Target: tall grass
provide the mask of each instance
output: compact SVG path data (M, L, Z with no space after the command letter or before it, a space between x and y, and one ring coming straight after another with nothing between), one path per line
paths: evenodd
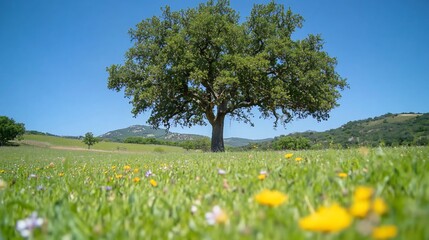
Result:
M361 220L355 219L352 226L337 233L315 233L302 230L299 226L299 220L321 206L337 203L347 207L351 204L353 191L358 186L369 186L375 189L375 195L383 198L389 207L389 213L380 218L380 224L392 224L398 227L398 239L429 239L429 165L429 148L395 148L312 151L293 152L294 156L286 160L283 152L248 152L216 154L212 153L176 152L119 153L109 152L68 151L28 146L0 148L0 178L8 184L0 193L0 239L20 239L19 233L16 229L16 222L35 212L46 221L43 226L34 230L33 237L37 239L261 239L371 239L357 230ZM290 196L286 203L274 208L259 205L253 197L263 189L277 190ZM227 223L210 226L204 216L216 205L220 206L228 216ZM257 178L262 169L269 173L264 181ZM149 183L151 178L159 185L155 188ZM346 179L338 177L339 172L347 173ZM146 179L145 174L149 169L154 174ZM218 174L219 169L225 170L226 174ZM196 212L191 212L192 205L196 207ZM295 161L295 157L301 157L302 161ZM138 177L140 182L134 181Z

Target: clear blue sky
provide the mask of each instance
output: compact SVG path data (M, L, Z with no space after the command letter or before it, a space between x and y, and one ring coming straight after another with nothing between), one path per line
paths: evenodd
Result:
M62 135L81 135L90 131L97 135L113 130L137 124L145 124L149 113L133 118L130 105L123 95L107 88L107 66L124 62L124 54L131 44L127 31L142 20L161 13L160 7L169 5L175 10L196 6L203 1L191 0L162 0L158 1L146 0L123 1L101 0L81 0L67 1L45 0L34 1L14 0L0 0L0 115L5 115L25 124L27 129ZM301 38L309 33L320 33L325 40L325 50L338 60L337 70L342 76L347 78L351 88L342 92L341 105L332 111L330 120L319 123L311 118L292 122L285 128L272 129L272 120L255 118L253 127L226 119L224 137L242 137L255 139L272 137L293 132L311 130L322 131L338 127L350 121L391 113L412 112L429 112L429 0L288 0L278 1L305 18L304 27L296 33L295 38ZM232 0L231 6L238 11L243 19L248 15L254 3L262 3L267 1L244 1ZM187 128L172 128L171 131L211 135L211 126Z

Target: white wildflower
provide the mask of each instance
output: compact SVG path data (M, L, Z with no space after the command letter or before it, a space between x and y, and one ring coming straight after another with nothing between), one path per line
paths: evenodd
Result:
M217 223L219 224L223 224L227 222L228 221L228 217L226 213L218 206L217 205L213 207L212 211L205 214L205 216L206 220L209 225L213 225Z
M41 218L37 217L37 213L35 212L34 212L27 218L22 220L18 220L16 226L16 228L20 233L22 237L27 238L32 234L33 229L38 228L36 227L41 227L44 222L43 218Z

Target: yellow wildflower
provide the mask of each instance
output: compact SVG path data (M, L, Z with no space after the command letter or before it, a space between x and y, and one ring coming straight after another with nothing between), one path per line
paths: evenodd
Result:
M138 167L137 169L136 167L133 171L134 173L138 173L139 171Z
M333 204L332 206L328 207L322 207L312 214L299 220L299 225L302 229L307 230L319 232L337 232L349 227L352 222L352 216L344 208L337 204Z
M368 200L372 197L374 190L370 187L360 186L358 187L357 187L354 193L354 197L353 195L354 201L356 201Z
M382 215L386 213L388 209L387 205L386 204L382 198L378 197L373 201L372 207L373 211L379 215Z
M258 177L259 180L264 180L266 177L266 175L264 174L259 174Z
M114 170L116 169L116 166L111 166L111 169Z
M5 171L6 170L2 169L1 168L0 173L5 173Z
M284 157L287 159L291 158L293 155L293 153L287 153L287 155L286 153Z
M375 239L387 239L395 237L397 234L397 227L393 225L383 225L385 226L380 226L373 229L372 233L372 237Z
M153 187L157 187L158 184L157 183L154 179L150 179L150 183Z
M294 161L298 162L302 161L302 158L300 157L298 157L294 159L296 160Z
M345 178L349 175L347 173L341 172L336 175L341 178Z
M65 173L61 172L59 173L58 174L59 178L60 177L64 176L64 174Z
M123 169L127 172L131 170L131 167L128 165L124 166Z
M368 213L370 209L371 206L370 201L366 200L362 200L360 201L354 201L351 207L350 208L350 214L351 214L356 217L365 218Z
M140 182L140 178L139 177L135 177L134 179L133 177L133 182L137 183Z
M260 204L262 205L266 205L271 207L275 207L280 205L287 201L288 197L287 195L282 193L278 191L273 191L266 189L265 189L255 196L255 200Z
M115 177L116 179L120 179L124 176L121 174L115 174Z

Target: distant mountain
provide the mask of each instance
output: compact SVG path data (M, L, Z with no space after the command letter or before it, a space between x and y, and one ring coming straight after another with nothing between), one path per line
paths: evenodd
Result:
M149 126L141 125L134 125L126 128L110 131L106 133L99 136L101 138L108 139L112 141L123 141L130 137L135 137L154 138L159 140L174 141L179 141L194 140L203 138L207 138L206 136L193 134L186 134L170 132L165 129L155 129ZM235 147L244 146L250 143L258 143L272 140L273 139L268 139L254 140L242 138L225 138L224 141L225 145Z
M193 140L202 138L206 138L205 136L192 134L183 134L170 132L165 129L155 129L149 126L141 125L136 125L125 128L111 131L99 136L100 137L105 139L109 139L113 141L122 141L130 137L135 137L154 138L159 140L178 141Z

